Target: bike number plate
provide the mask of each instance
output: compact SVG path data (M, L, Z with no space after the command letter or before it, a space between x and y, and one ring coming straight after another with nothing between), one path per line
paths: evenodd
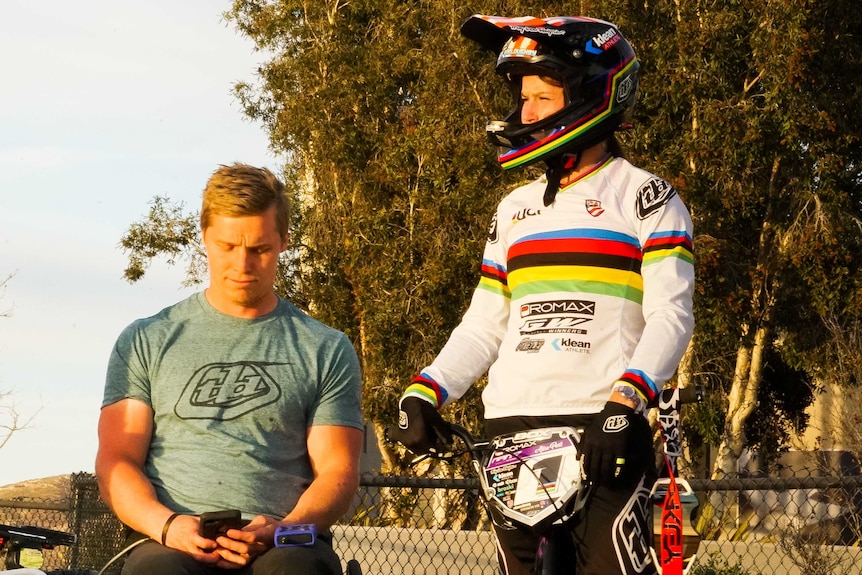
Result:
M581 485L581 471L577 446L580 437L577 431L570 427L551 427L497 436L492 442L493 450L485 461L482 478L486 496L490 504L510 519L529 527L535 526L556 515L577 495Z

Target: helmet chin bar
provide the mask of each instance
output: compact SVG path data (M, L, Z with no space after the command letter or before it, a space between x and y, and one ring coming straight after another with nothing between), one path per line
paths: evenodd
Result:
M487 124L486 130L491 141L502 148L499 158L503 158L514 149L540 147L545 140L552 141L559 130L564 127L548 128L558 120L552 117L534 124L524 125L508 138L506 134L509 127L514 124L503 121L492 121ZM542 159L547 167L546 175L547 183L543 198L543 202L546 207L553 203L561 181L566 172L576 167L580 160L582 150L573 150L569 149L553 155L543 154ZM515 138L524 143L518 147Z
M486 132L493 145L512 149L516 149L528 146L536 142L542 142L558 131L566 128L570 124L571 106L567 101L565 107L559 111L541 120L528 124L524 124L520 121L521 113L521 106L517 105L503 120L490 120L486 125Z
M566 105L560 110L536 122L525 124L521 122L521 109L520 104L510 111L504 120L491 120L486 125L486 133L492 144L506 150L497 156L502 166L506 170L516 167L525 167L540 161L547 161L565 152L573 154L583 149L580 145L576 148L570 143L566 143L567 135L579 129L578 121L581 111L576 108L584 102L579 98L573 102L567 96Z

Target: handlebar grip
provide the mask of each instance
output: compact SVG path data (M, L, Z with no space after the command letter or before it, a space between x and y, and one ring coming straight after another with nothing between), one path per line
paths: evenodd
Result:
M703 401L705 394L703 385L693 385L695 386L679 387L679 401L681 404L692 403L699 403ZM661 393L663 401L669 401L671 394L676 390L673 388L663 389Z

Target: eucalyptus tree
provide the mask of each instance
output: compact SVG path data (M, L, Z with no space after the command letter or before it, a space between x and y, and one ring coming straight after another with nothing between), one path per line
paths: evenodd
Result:
M781 2L751 0L719 3L703 2L613 3L627 15L621 26L635 36L645 73L640 111L644 126L631 141L635 155L673 182L693 212L698 280L692 377L708 378L725 403L718 404L725 413L717 438L720 442L714 474L734 474L738 456L746 446L781 447L788 433L805 426L800 414L811 397L810 382L830 369L826 351L832 340L822 318L859 316L860 215L862 204L862 88L859 79L862 68L862 10L857 2L836 0L828 3L800 0Z

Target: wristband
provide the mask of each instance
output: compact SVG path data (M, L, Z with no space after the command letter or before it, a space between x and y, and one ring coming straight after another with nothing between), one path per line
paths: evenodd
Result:
M166 540L169 528L172 523L176 517L180 516L180 513L173 513L166 521L162 529L161 542L162 545L166 545Z
M316 526L313 524L294 524L296 525L278 526L274 536L274 547L311 546L315 544L317 536Z
M627 383L618 382L613 388L613 392L616 392L636 404L634 408L637 413L642 414L646 411L647 404L645 400L635 388Z

